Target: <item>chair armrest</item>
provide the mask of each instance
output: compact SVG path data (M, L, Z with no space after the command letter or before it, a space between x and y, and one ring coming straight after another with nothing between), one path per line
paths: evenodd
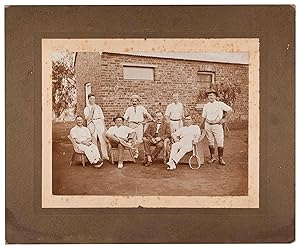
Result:
M164 150L168 149L171 142L169 138L165 138L167 139L164 139L164 148L163 146Z

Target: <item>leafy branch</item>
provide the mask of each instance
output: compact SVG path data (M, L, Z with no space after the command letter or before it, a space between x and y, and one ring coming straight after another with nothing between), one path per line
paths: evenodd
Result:
M75 71L72 65L72 53L62 53L61 57L56 60L52 60L52 103L54 112L56 117L60 117L66 109L76 106L75 96L76 92L76 86Z
M218 100L222 101L227 104L231 106L234 104L237 97L239 93L241 93L241 87L233 83L218 83L216 82L210 85L210 89L213 89L218 92ZM200 89L198 96L198 102L204 102L202 101L206 99L206 93L207 89L202 89L204 88Z

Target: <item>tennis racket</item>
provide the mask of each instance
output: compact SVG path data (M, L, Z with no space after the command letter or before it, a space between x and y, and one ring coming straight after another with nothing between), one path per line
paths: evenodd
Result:
M198 155L196 153L196 145L193 144L193 153L191 157L189 159L189 165L191 169L199 169L201 166L200 159Z

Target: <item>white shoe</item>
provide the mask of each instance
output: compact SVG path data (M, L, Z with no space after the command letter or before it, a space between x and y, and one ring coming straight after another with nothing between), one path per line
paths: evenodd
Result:
M99 162L99 161L95 163L95 168L101 168L99 167L103 166L103 161Z
M118 165L118 167L119 169L123 168L123 163L119 162Z
M169 160L171 161L167 162L168 167L167 168L168 170L172 170L176 169L176 166L173 160Z

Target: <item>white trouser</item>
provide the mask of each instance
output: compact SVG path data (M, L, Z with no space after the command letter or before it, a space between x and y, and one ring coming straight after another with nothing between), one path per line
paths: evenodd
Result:
M82 151L84 152L88 159L90 163L94 163L98 161L99 161L100 157L99 151L97 146L96 145L92 143L92 144L88 146L83 144L78 144L78 148Z
M223 126L220 124L214 124L212 125L205 122L205 126L206 136L208 140L209 145L214 146L214 141L215 139L218 147L223 147L224 143L224 135Z
M144 130L143 124L136 124L131 122L130 121L128 126L133 129L136 133L136 142L139 144L143 142L143 138ZM138 147L134 150L134 157L137 158L139 154Z
M179 129L183 127L183 122L182 120L176 121L174 121L170 120L170 125L171 133L173 133Z
M180 140L180 141L173 144L171 148L170 156L170 160L172 160L177 164L184 155L188 152L192 151L193 147L192 145L192 141L186 141Z
M142 143L143 141L143 125L141 124L136 124L131 122L130 121L128 126L133 129L135 130L136 134L137 143Z
M100 120L95 120L93 121L95 125L95 131L92 135L92 141L96 146L97 144L97 138L99 139L101 151L101 154L103 158L107 159L108 157L107 145L105 139L104 140L105 132L105 125L103 121L104 120L98 119Z

